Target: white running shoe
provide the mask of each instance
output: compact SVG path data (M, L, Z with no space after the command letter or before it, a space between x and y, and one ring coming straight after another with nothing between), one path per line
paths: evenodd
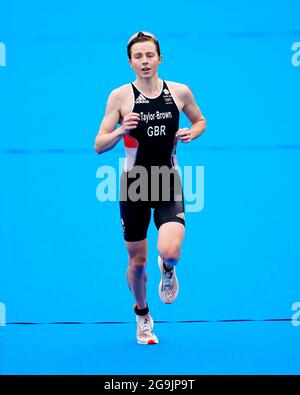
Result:
M147 316L142 316L136 315L137 329L137 343L140 344L150 345L153 344L157 344L159 343L158 339L154 333L153 330L154 324L153 320L149 314L145 315Z
M158 258L158 263L161 273L161 279L159 285L159 294L160 298L163 302L167 304L171 304L177 297L179 290L179 286L178 281L176 275L175 268L174 266L172 270L168 271L165 270L163 265L163 261L159 255Z

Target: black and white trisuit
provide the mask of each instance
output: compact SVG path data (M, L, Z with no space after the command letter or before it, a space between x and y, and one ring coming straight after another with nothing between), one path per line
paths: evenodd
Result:
M179 110L165 81L163 81L161 92L157 97L148 97L143 94L131 83L134 102L132 112L141 114L137 127L123 137L126 154L124 169L121 178L120 201L120 212L125 241L140 241L146 238L151 216L151 209L154 209L154 219L157 229L166 222L177 222L185 224L184 215L184 203L181 183L177 168L175 135L179 127ZM165 175L169 173L169 180Z

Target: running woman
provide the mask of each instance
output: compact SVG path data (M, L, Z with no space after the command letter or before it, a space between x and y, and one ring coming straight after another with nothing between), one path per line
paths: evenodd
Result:
M120 216L128 257L127 281L135 301L134 308L137 325L137 343L142 344L158 344L158 339L153 330L154 322L150 314L146 294L147 232L153 210L155 224L158 231L158 263L161 274L159 286L159 296L164 303L170 304L177 298L179 287L175 267L180 258L185 231L184 204L181 182L177 171L176 146L178 141L187 144L201 135L206 127L206 121L188 86L180 83L162 80L158 76L158 68L162 60L159 43L155 36L148 32L137 32L129 40L127 46L128 61L136 76L135 81L113 90L108 97L106 111L95 140L95 150L99 155L111 149L122 139L126 153L124 169L121 179L120 198ZM182 110L192 124L190 128L179 129L179 115Z

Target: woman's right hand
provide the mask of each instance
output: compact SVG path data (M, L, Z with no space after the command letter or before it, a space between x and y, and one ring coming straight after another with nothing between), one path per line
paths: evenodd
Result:
M137 126L140 119L140 114L138 113L131 112L124 117L122 124L120 128L121 134L128 134L130 130L135 129Z

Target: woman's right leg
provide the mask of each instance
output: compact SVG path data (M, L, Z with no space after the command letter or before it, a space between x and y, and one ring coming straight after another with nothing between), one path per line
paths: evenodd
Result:
M125 242L128 254L128 258L127 281L136 303L138 309L143 309L147 306L146 295L146 286L147 276L146 272L147 254L147 232L151 217L151 209L147 202L142 202L120 201L120 208L121 220Z
M126 242L129 260L129 263L127 273L127 277L128 283L136 303L134 310L136 314L137 329L136 336L137 342L140 344L156 344L159 342L157 336L153 333L154 321L150 315L146 297L146 287L147 275L145 270L147 258L147 239L134 242Z
M146 239L134 242L126 242L126 245L128 253L128 260L127 279L129 287L132 293L137 305L138 309L142 309L146 308L147 304L146 297L146 286L147 276L146 272L147 254L147 241Z
M157 344L158 340L153 331L154 321L150 315L147 303L146 290L146 286L147 276L146 272L147 254L147 232L151 217L151 206L146 202L134 202L125 199L120 201L120 211L124 237L128 254L128 261L127 278L128 284L136 303L134 309L136 315L137 329L136 336L138 344Z

